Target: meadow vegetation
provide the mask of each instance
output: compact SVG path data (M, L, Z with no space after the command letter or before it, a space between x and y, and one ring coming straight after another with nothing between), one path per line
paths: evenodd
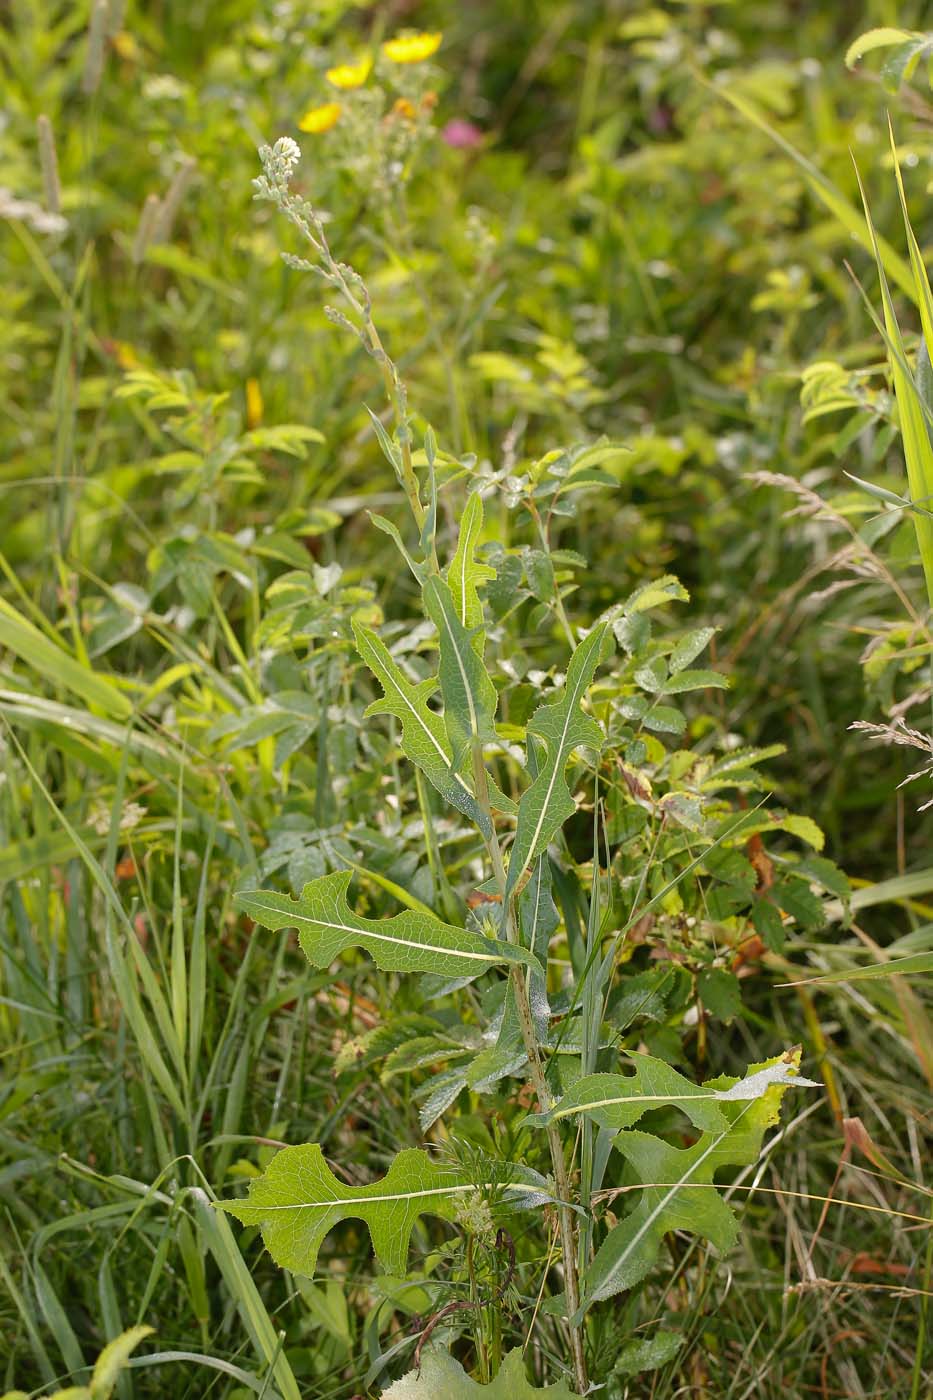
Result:
M608 1400L925 1397L933 1391L930 1091L933 1087L933 800L933 301L926 201L933 186L933 39L922 4L594 0L256 4L254 0L12 0L0 17L0 240L3 250L0 502L0 1382L8 1397L464 1400L600 1394Z

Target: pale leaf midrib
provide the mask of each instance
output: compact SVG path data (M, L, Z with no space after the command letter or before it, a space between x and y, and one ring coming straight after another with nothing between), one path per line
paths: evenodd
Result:
M457 949L410 940L354 926L317 918L297 911L293 914L287 910L287 917L291 919L296 927L307 925L349 934L357 938L366 938L415 950L437 953L447 957L457 957L496 964L505 960L493 954ZM276 905L265 905L250 895L250 901L255 909L282 915L284 911Z

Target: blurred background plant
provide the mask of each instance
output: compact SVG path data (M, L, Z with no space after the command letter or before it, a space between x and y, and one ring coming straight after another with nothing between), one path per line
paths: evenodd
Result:
M606 799L606 828L658 890L683 866L698 802L678 753L691 750L744 801L798 815L783 836L748 828L734 864L685 880L632 949L631 1004L612 1008L617 1027L693 1076L729 1071L799 1039L828 1093L782 1128L780 1169L761 1172L730 1269L672 1236L673 1266L589 1334L594 1369L616 1394L927 1394L929 1387L929 1091L933 1078L929 982L888 971L930 972L933 876L923 784L900 785L926 763L909 742L867 743L865 733L929 735L929 614L899 429L915 403L915 450L926 450L930 403L916 351L926 301L910 265L895 168L924 262L933 142L925 6L874 0L836 5L565 3L282 4L11 1L0 20L0 239L3 243L0 684L4 763L0 800L3 1247L0 1251L3 1382L29 1389L86 1378L102 1345L135 1322L155 1325L166 1362L122 1371L116 1394L349 1395L384 1383L411 1358L411 1318L442 1306L463 1267L444 1232L420 1236L423 1287L372 1275L363 1241L344 1225L314 1280L283 1280L209 1208L208 1196L260 1171L281 1141L319 1140L358 1182L380 1175L399 1140L416 1138L430 1074L457 1062L458 1028L364 964L321 973L231 911L231 871L251 867L293 889L328 870L354 869L379 910L402 894L463 914L472 852L400 771L395 737L360 722L368 695L348 652L351 617L373 626L416 672L426 636L412 625L413 581L366 511L398 519L404 499L365 408L383 408L365 348L329 324L321 297L281 261L272 211L250 199L258 145L284 135L302 140L301 191L326 213L329 244L363 273L419 419L435 424L446 459L488 483L487 534L510 720L518 729L565 659L564 599L582 620L660 581L661 636L623 627L632 696L613 736L627 767ZM591 813L563 853L556 965L579 956L594 874ZM664 728L661 662L687 630L733 684L689 696ZM555 449L605 437L595 488L564 494L559 473L588 464ZM491 1151L485 1112L465 1088L458 1102L462 1136ZM555 1379L563 1362L543 1324L529 1353L538 1380ZM897 326L882 298L852 155L865 187ZM659 1321L679 1338L652 1370L638 1331ZM520 1241L530 1280L541 1288L547 1238ZM416 1029L425 1058L392 1056ZM782 932L759 903L797 916Z

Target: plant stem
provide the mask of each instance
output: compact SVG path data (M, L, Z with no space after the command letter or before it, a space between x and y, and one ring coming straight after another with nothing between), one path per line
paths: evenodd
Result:
M361 277L349 265L338 262L331 250L321 218L304 202L291 195L286 186L278 186L272 197L314 248L322 264L324 278L339 291L360 324L355 324L341 315L339 319L349 329L358 335L367 352L379 364L388 401L393 413L400 452L399 478L418 528L423 528L427 512L421 499L419 484L413 467L405 390L396 366L386 351L373 319L370 295Z
M570 1207L571 1186L559 1130L552 1123L546 1130L557 1195L562 1257L570 1332L570 1340L576 1388L580 1395L586 1394L588 1383L581 1329L573 1320L580 1305L575 1225ZM542 1112L548 1112L553 1102L547 1081L526 985L524 968L513 963L511 976L521 1032L529 1066L529 1078ZM487 846L500 896L505 899L506 875L501 850L492 819L486 771L481 744L473 745L474 792L477 802L489 820L491 831ZM506 929L509 942L518 942L517 927L511 906L506 910Z

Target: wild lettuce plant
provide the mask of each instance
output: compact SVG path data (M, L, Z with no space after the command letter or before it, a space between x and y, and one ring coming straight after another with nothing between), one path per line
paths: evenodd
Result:
M396 1074L443 1064L419 1091L423 1132L454 1115L460 1094L500 1095L507 1080L511 1154L439 1151L437 1141L402 1148L381 1180L357 1187L332 1172L319 1143L284 1147L240 1199L221 1203L245 1225L258 1227L273 1259L296 1274L311 1276L327 1233L347 1217L366 1223L377 1259L389 1276L405 1274L412 1234L429 1215L477 1232L470 1210L498 1223L518 1210L544 1212L556 1222L558 1295L547 1298L545 1314L560 1321L576 1393L590 1387L585 1321L594 1304L637 1288L655 1267L668 1232L688 1233L727 1251L737 1239L738 1218L715 1180L722 1169L754 1164L788 1087L813 1084L799 1076L800 1049L698 1085L673 1067L671 1052L647 1053L644 1024L731 1015L738 1003L737 954L745 934L779 948L788 915L819 923L819 886L841 893L838 872L814 856L776 866L761 848L761 832L782 829L819 847L820 833L807 820L757 807L736 812L724 794L759 786L755 766L773 751L667 752L661 736L680 739L688 727L678 697L728 685L725 676L693 665L713 637L710 629L655 636L650 616L687 595L670 575L647 583L582 627L572 616L573 571L584 561L552 546L551 531L581 492L612 484L598 466L619 444L561 450L499 479L441 451L429 427L419 449L402 379L376 328L369 291L353 268L334 259L320 212L290 186L301 152L288 137L263 150L257 197L274 202L309 241L314 261L287 256L290 265L314 270L342 300L331 319L355 333L380 370L393 422L391 433L374 413L372 425L409 507L410 538L386 518L373 521L396 541L412 576L422 615L416 626L432 664L390 645L362 618L350 617L342 642L378 690L365 715L392 727L415 789L425 781L435 793L429 812L455 812L474 831L463 866L474 888L464 903L447 885L441 914L396 885L400 913L365 912L350 865L307 881L297 899L270 888L242 888L237 901L243 913L267 930L297 929L301 949L316 968L362 951L385 973L421 976L424 1011L373 1033L347 1053L358 1064L391 1057ZM566 638L566 674L550 678L529 672L518 704L504 618L530 600L534 625ZM514 550L485 537L487 505L522 512L534 523L539 544ZM632 977L629 959L648 942L667 960ZM578 879L574 854L589 828L590 891ZM569 950L570 975L550 960L557 942ZM630 1207L616 1219L601 1209L607 1200ZM452 1001L456 1014L434 1020L431 1009ZM443 513L459 518L450 544Z

